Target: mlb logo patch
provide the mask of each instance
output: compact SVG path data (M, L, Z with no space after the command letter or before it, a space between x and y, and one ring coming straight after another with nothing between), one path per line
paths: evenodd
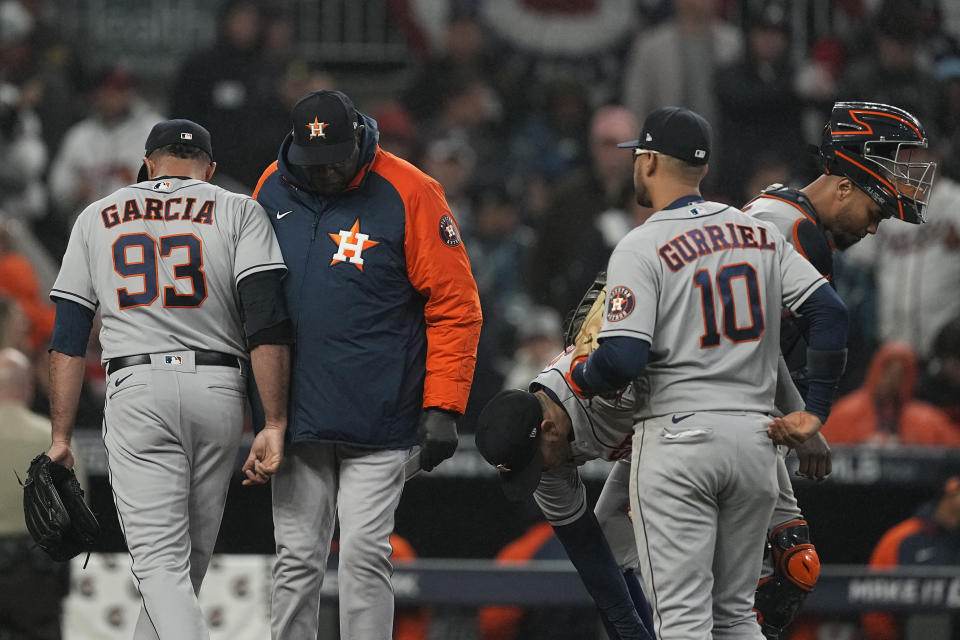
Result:
M193 134L188 132L181 132L180 135L180 139L183 140L192 140L193 138Z
M178 366L182 364L182 357L175 355L165 355L164 358L164 363L167 365Z
M154 184L152 188L156 191L169 191L171 187L171 182L164 180L163 181L159 181Z

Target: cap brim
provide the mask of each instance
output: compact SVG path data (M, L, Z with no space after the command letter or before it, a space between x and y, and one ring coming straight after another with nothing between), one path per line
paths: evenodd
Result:
M527 466L519 470L500 473L502 488L506 497L512 501L520 501L528 497L536 490L541 478L543 467L543 459L538 446L533 457Z
M292 142L286 158L295 165L306 166L336 164L348 159L352 155L356 143L352 139L340 143L305 147Z
M636 148L640 147L640 139L618 143L617 146L619 148Z

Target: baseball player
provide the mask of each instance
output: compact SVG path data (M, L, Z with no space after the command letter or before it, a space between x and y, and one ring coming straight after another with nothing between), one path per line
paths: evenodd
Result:
M589 542L594 545L592 564L575 563L592 595L605 584L612 572L603 568L611 551L614 561L625 579L636 610L649 633L654 634L650 610L636 576L639 561L632 526L628 517L630 450L637 401L646 401L645 397L637 397L632 384L614 398L598 397L586 402L576 395L564 374L578 353L581 336L590 339L598 327L577 333L577 342L551 361L528 387L529 393L516 390L502 392L489 401L479 416L476 437L478 449L491 465L500 470L504 491L511 499L517 500L532 493L573 560ZM587 517L585 490L576 467L589 459L617 460L604 485L594 511L600 528ZM802 474L820 478L830 471L819 467L822 463L815 448L801 446L797 448ZM777 515L797 509L791 487L788 493L780 491L768 530L773 530L783 522ZM780 394L792 393L803 408L802 400L786 373L786 385L778 378L776 406L781 407L788 403ZM793 604L789 594L778 593L779 600L769 602L774 612L782 609L784 599ZM624 632L611 625L601 606L601 618L612 638ZM584 532L568 543L567 525L574 524ZM809 557L801 555L794 558L793 568L798 571ZM598 542L601 529L607 544ZM540 400L535 408L531 398ZM594 588L591 581L602 581ZM589 318L583 325L593 324Z
M171 120L155 124L147 139L140 181L86 207L75 224L51 296L58 305L50 359L52 445L46 455L70 468L75 460L69 445L84 366L84 352L95 311L102 317L101 339L107 382L103 434L111 485L142 603L134 639L202 640L210 637L196 598L214 547L243 426L246 378L252 369L258 381L269 425L255 440L244 467L245 483L265 483L281 461L285 428L291 330L280 283L285 270L277 241L262 208L254 200L207 183L215 171L209 133L193 121Z
M876 231L881 220L891 217L915 224L923 223L923 212L930 194L935 170L934 163L910 161L909 151L928 146L921 122L902 109L884 104L852 102L835 103L819 151L824 173L801 190L773 184L743 208L754 218L772 223L823 276L833 282L832 252L835 247L844 249ZM765 560L755 604L765 637L775 640L793 619L818 578L820 564L805 521L795 499L783 456L778 459L779 498L767 536L772 552ZM779 377L788 384L778 386L777 411L783 415L802 408L802 399L789 381L793 377L798 388L805 391L810 367L817 364L808 362L809 319L787 311L781 322L781 348L789 374ZM800 457L819 456L819 468L803 469L816 477L829 473L829 448L820 434L799 446Z
M634 572L637 567L636 545L626 510L628 463L614 465L594 512L587 508L586 490L576 467L591 459L628 460L633 432L634 397L632 385L615 399L596 398L588 402L575 395L565 378L575 354L572 346L549 363L529 386L529 391L511 390L500 392L485 405L478 418L476 440L478 450L491 465L501 471L502 488L509 499L520 500L532 494L560 540L594 600L611 639L653 638L651 611Z
M638 202L656 212L618 244L608 263L607 307L598 348L588 357L576 357L568 375L575 391L582 396L619 388L637 378L638 391L650 398L638 407L631 463L630 502L645 595L652 601L655 632L660 639L763 638L751 606L762 559L759 553L777 497L776 444L799 445L817 432L829 413L832 395L845 363L846 309L822 276L789 245L773 225L751 218L735 208L701 199L699 189L710 153L710 126L702 117L684 108L664 107L648 115L638 140L622 144L635 149L634 179ZM811 319L810 348L819 367L811 372L804 410L772 420L779 340L779 307L799 310Z

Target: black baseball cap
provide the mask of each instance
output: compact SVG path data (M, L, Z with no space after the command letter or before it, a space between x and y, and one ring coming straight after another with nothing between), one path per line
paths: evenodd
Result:
M695 165L702 165L708 163L711 147L712 127L702 116L687 108L670 106L657 109L649 114L643 124L639 139L617 144L621 148L637 148L650 150L674 157Z
M145 156L149 156L156 150L169 145L177 144L195 147L205 152L212 160L213 156L211 137L208 131L202 126L192 121L184 119L174 119L157 123L151 130L145 143ZM137 180L141 183L149 178L145 163L139 170Z
M293 124L293 140L287 155L290 163L303 166L333 164L346 160L353 152L355 143L354 133L358 126L357 112L350 98L340 91L321 90L313 92L300 99L293 108L292 114Z
M518 501L532 494L539 483L543 467L543 462L539 442L540 431L543 415L540 401L534 394L519 390L506 390L499 393L487 403L479 415L475 439L478 450L487 462L499 470L503 490L508 499Z

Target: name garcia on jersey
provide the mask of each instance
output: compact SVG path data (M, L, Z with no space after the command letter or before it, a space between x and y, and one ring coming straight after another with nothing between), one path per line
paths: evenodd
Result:
M776 244L768 240L768 230L763 227L755 227L727 222L722 225L704 225L702 229L691 229L673 238L658 248L658 254L671 271L676 272L699 257L707 255L717 251L741 248L767 250L776 250Z
M154 198L145 198L142 209L138 199L128 199L123 204L121 213L119 204L115 203L101 210L100 214L105 228L109 229L120 224L137 220L148 220L167 221L180 220L209 225L213 223L215 200L205 200L197 207L197 198L172 197L165 200Z

